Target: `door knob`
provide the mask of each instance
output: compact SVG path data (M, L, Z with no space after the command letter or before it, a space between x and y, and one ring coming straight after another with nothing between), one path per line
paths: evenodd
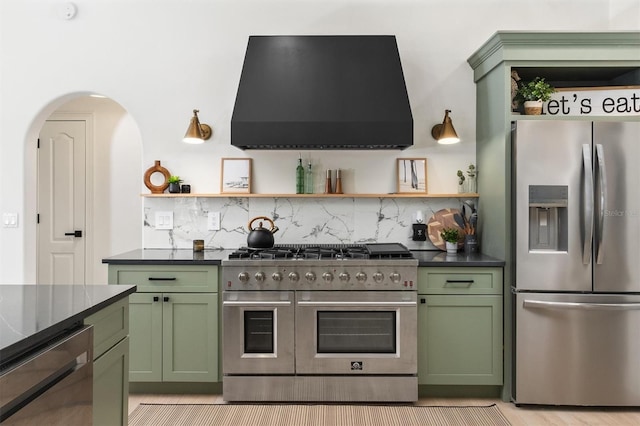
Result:
M65 236L82 237L82 231L80 230L74 230L76 231L66 233L64 234Z

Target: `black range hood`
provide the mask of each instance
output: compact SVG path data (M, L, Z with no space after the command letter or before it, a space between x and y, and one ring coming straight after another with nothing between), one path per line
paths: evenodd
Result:
M231 144L242 149L402 149L413 145L413 120L395 36L250 36L248 44L231 122Z

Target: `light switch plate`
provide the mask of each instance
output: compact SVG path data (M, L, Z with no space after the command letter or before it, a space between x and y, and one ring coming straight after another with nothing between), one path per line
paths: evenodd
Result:
M173 212L169 211L160 211L155 213L155 230L173 230Z
M18 226L18 213L3 213L3 227L6 228L17 228Z
M209 212L208 215L207 229L210 230L216 230L214 231L220 230L220 212Z

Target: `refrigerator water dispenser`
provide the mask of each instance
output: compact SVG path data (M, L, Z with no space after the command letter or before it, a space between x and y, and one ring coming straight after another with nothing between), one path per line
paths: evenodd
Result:
M553 251L566 252L568 243L567 226L568 186L554 185L529 185L529 251Z

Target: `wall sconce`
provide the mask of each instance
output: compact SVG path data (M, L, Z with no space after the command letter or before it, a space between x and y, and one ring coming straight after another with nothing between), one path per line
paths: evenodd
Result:
M449 116L450 110L445 110L445 114L444 119L442 124L438 124L434 126L431 131L433 138L436 139L439 144L452 144L460 142L460 140L452 124L451 118Z
M193 144L202 144L206 140L210 138L212 134L212 130L210 126L206 124L200 123L198 116L199 110L195 109L193 111L194 115L191 119L189 126L183 138L183 142Z

